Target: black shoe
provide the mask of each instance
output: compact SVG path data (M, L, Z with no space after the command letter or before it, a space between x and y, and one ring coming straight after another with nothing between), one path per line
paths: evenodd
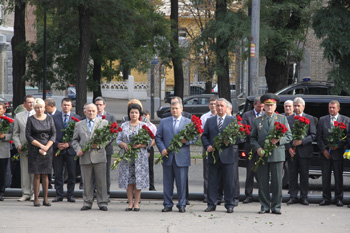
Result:
M212 206L208 207L203 211L206 212L212 212L216 210L216 207Z
M227 207L227 213L233 213L234 212L233 207L229 207L228 209Z
M247 204L252 202L253 201L252 197L247 197L243 202L243 204Z
M272 210L272 212L270 213L274 214L281 215L281 211L279 210Z
M185 213L186 211L185 207L180 207L178 208L180 213Z
M287 201L287 205L292 205L298 203L297 199L295 198L290 198L288 202Z
M140 208L134 208L134 211L140 211Z
M336 203L336 206L341 207L343 207L343 202L340 200L339 199Z
M190 203L187 199L186 201L186 205L190 205Z
M325 206L330 205L330 201L324 200L318 205L323 206Z
M225 202L223 201L225 200L217 200L216 205L221 205L221 203Z
M235 208L236 207L239 205L239 200L238 199L234 199L234 204L233 202Z
M91 208L92 207L84 206L81 208L81 212L82 211L90 210Z
M205 199L204 198L203 203L207 203L207 199Z
M59 202L63 201L63 198L61 197L56 197L51 201L54 202Z
M171 212L172 211L172 207L164 207L162 210L162 212Z
M307 199L302 199L301 202L302 205L309 205L309 203Z
M156 191L156 189L154 188L149 188L149 191Z
M4 199L1 195L0 197L0 201L4 201Z
M40 207L41 205L42 204L33 202L34 207Z
M75 201L76 200L72 197L67 197L67 201L70 202L74 203Z
M83 189L83 183L81 183L80 182L79 187L80 190Z
M270 211L268 210L261 210L257 213L259 214L263 214L270 213Z
M98 208L100 209L98 210L104 211L108 211L108 210L107 206L102 206Z
M51 206L51 203L43 201L43 206Z
M132 211L134 209L132 208L126 208L125 211Z

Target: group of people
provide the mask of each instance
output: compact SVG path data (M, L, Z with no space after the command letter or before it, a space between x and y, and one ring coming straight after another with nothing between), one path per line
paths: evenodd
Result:
M40 182L43 190L43 205L50 206L48 195L49 177L54 169L56 196L51 202L60 202L64 199L63 183L63 167L65 163L68 175L67 188L67 202L75 202L74 191L76 179L76 165L75 156L79 157L79 161L83 185L83 211L91 209L95 198L100 210L107 211L110 194L110 171L114 140L119 147L121 155L132 148L137 149L137 158L130 160L123 159L118 165L119 173L119 187L127 190L128 205L125 211L140 211L141 189L155 190L153 169L154 159L154 144L158 147L162 159L164 199L162 212L173 211L174 180L176 185L178 201L176 205L180 213L185 213L188 202L188 171L191 163L189 147L201 138L203 149L204 200L207 204L206 212L215 211L217 206L223 203L227 213L232 213L239 202L238 143L245 143L245 154L252 153L252 159L247 160L244 204L251 203L255 176L259 187L260 214L268 213L281 214L282 192L282 172L286 160L289 167L289 189L290 199L288 205L299 203L308 205L308 182L310 159L313 155L312 142L316 140L320 151L322 174L323 200L319 205L329 205L331 201L331 171L334 170L335 184L335 201L337 206L343 206L342 156L350 140L345 139L329 148L327 140L335 121L344 123L347 127L345 134L348 134L349 117L339 115L340 103L332 100L329 104L329 115L320 118L317 125L316 118L304 113L305 101L299 97L285 103L285 114L279 114L275 112L279 99L275 94L266 94L255 99L252 110L243 114L242 123L251 126L250 136L245 139L221 148L220 152L213 148L215 138L237 117L232 116L232 104L224 98L212 97L209 101L209 112L201 117L203 133L193 141L182 139L179 151L167 151L174 136L191 123L191 114L184 112L181 98L175 96L171 101L171 110L169 115L161 120L157 129L149 120L150 114L143 110L141 102L137 100L131 100L127 107L128 115L122 118L121 132L105 146L93 144L91 150L82 150L92 138L95 130L117 121L113 115L105 111L106 103L102 97L95 98L94 103L84 105L85 116L81 117L71 112L73 101L66 97L61 101L62 112L57 110L53 98L44 100L28 95L24 98L23 111L15 115L13 127L4 133L0 133L0 177L0 200L2 201L5 188L6 169L10 152L10 141L12 140L20 155L22 197L17 201L31 200L37 208L41 205L38 198ZM310 123L303 138L299 140L293 140L292 130L297 115L309 119ZM270 138L269 142L275 147L267 157L264 153L266 141L276 122L282 123L288 129L281 138ZM145 144L132 145L132 139L145 124L156 137ZM73 139L67 143L64 139L64 130L73 118L81 120L75 124ZM264 163L257 168L257 172L251 170L258 158L264 158ZM6 108L0 102L0 117L4 115ZM300 175L300 188L297 183ZM300 199L297 197L300 189Z

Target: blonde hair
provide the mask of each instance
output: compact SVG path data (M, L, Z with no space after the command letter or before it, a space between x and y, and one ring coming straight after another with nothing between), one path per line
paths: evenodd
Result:
M143 111L143 107L141 102L137 99L133 99L129 101L127 107L130 108L128 107L132 104L136 104L140 106L141 108L141 113Z
M43 105L45 108L45 103L43 99L39 98L37 98L34 100L33 107L34 107L39 104L39 105Z

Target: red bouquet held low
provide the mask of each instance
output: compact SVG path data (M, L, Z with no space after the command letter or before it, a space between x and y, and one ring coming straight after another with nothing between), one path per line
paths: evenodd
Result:
M293 140L303 140L307 133L307 131L309 127L310 121L308 118L299 116L297 115L298 116L294 116L294 121L295 119L294 126L292 129L292 134ZM295 147L293 147L294 152L295 151ZM293 162L293 156L291 159L292 159Z
M334 147L338 146L339 142L343 140L347 137L345 133L345 129L348 127L342 122L334 121L334 127L331 128L330 135L327 139L328 143L328 147Z
M10 123L11 125L14 121L14 120L6 116L0 116L0 119L2 119L2 121L0 121L0 133L6 133L8 132L10 128Z
M168 153L173 152L179 152L179 148L182 147L183 143L182 142L184 139L188 141L192 141L196 139L197 137L203 133L202 124L201 120L197 116L193 115L191 119L191 123L187 124L184 129L182 129L179 133L174 136L170 142L170 146L167 149ZM161 160L163 158L159 157L155 162L155 164L158 164Z
M69 121L66 128L61 130L64 132L64 135L62 139L62 143L67 143L72 141L74 132L75 124L81 120L77 119L79 118L71 117L72 121ZM58 149L55 155L56 156L58 156L62 150Z

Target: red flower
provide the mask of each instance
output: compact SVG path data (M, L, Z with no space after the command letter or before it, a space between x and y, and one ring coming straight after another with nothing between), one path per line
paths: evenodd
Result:
M102 119L105 119L107 117L104 115L102 115Z
M243 120L242 119L240 115L235 116L237 117L237 121L239 122Z
M77 122L81 121L79 119L72 116L71 119Z
M12 144L13 144L13 140L10 140L9 143Z
M334 121L334 126L337 127L338 127L338 122L336 121Z
M238 129L242 132L245 130L243 129L245 128L241 127Z
M275 112L276 114L280 114L276 111Z
M301 122L305 122L305 118L304 117L300 117L299 120Z
M293 117L295 118L293 119L297 120L301 117L298 115L297 115Z
M122 132L122 128L120 126L118 129L119 132Z
M305 121L304 120L305 124L309 125L310 124L310 120L307 118L304 119Z
M346 129L346 126L345 125L341 125L340 128L341 129Z

